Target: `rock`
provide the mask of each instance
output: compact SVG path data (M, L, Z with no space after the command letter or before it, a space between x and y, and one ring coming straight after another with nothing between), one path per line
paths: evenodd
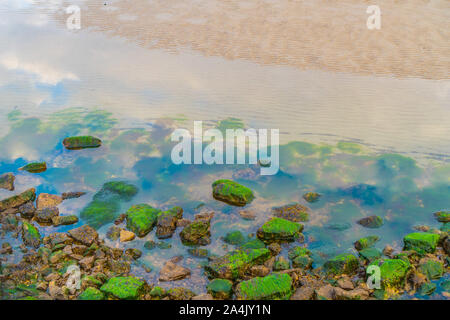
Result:
M54 232L55 233L51 233L48 237L44 238L44 242L45 244L49 244L53 247L59 245L59 244L63 244L67 245L72 243L73 241L66 233Z
M277 217L285 219L294 222L304 222L309 221L309 213L308 215L309 208L308 208L297 203L293 203L295 204L290 204L279 207L272 208L272 213Z
M195 296L190 300L214 300L213 296L209 294L202 294L200 295Z
M255 212L251 210L243 210L239 211L239 213L240 217L246 220L254 220L256 217L256 212Z
M248 272L252 277L263 277L269 274L270 273L272 268L267 267L263 265L254 265L256 266L252 266Z
M209 262L209 264L205 266L205 270L211 278L223 278L233 280L243 276L245 272L255 265L263 263L270 258L270 251L264 247L263 249L255 249L239 250L233 251L221 257L219 257Z
M139 259L142 255L142 251L138 249L134 248L129 248L125 250L125 255L129 256L130 257L134 260L135 260Z
M125 230L121 230L120 233L120 242L126 242L134 240L136 235L133 232Z
M13 252L12 246L9 243L5 242L4 244L3 242L0 250L0 254L12 254Z
M252 168L247 168L236 171L232 174L232 178L236 180L240 179L249 180L254 180L258 178L259 177L259 173L254 169Z
M236 288L236 298L239 300L288 300L291 296L293 291L292 278L287 274L282 274L274 273L265 277L256 277L249 280L240 282Z
M242 233L242 232L237 230L235 231L231 231L227 233L225 237L222 238L222 240L226 243L233 245L240 245L246 242L247 239L246 238Z
M188 219L186 219L182 218L182 219L177 220L177 227L179 227L183 228L187 226L189 224L193 222Z
M125 214L121 214L114 220L114 224L117 225L121 224L122 223L126 220L127 215Z
M437 220L437 221L445 223L448 222L450 222L450 211L438 211L440 212L435 212L434 215Z
M118 240L120 237L120 233L123 229L119 227L115 226L111 226L108 230L106 234L106 237L111 240L114 241Z
M207 249L197 248L191 248L187 250L189 254L193 256L193 257L200 258L208 258L208 257L210 254L208 250Z
M433 253L435 250L440 238L438 234L430 233L411 233L407 235L403 238L404 246L404 250L408 250L423 251L429 253Z
M386 245L385 248L384 248L382 253L386 256L388 257L392 257L392 256L394 252L394 247L393 249L390 245Z
M370 236L362 238L361 238L354 243L355 248L359 251L373 246L378 240L379 242L379 237L377 236Z
M240 249L244 250L245 249L258 249L265 248L265 243L262 241L258 239L251 239L240 247Z
M153 228L156 224L158 216L161 211L150 206L146 204L141 204L139 205L135 205L129 208L127 212L127 229L134 232L138 237L143 237L149 233Z
M230 280L224 279L214 279L208 284L206 288L208 293L213 297L217 299L230 299L232 295L232 292L233 284Z
M213 197L217 200L222 201L229 204L237 206L244 206L249 203L254 199L254 195L250 189L235 182L231 180L222 179L216 181L212 184L213 192Z
M301 247L297 246L290 249L288 253L288 257L292 262L292 266L295 268L311 269L312 268L313 260L310 256L311 254L310 250L306 248Z
M27 246L31 247L38 248L41 242L41 236L37 228L33 226L34 225L23 220L22 229L22 237L23 243Z
M270 244L266 247L272 252L270 253L274 256L277 256L282 250L281 245L278 243L275 242Z
M335 288L329 284L326 285L315 290L315 294L316 294L318 300L331 300L335 299Z
M371 265L376 265L380 267L381 283L383 288L399 288L403 287L407 273L411 267L410 263L400 259L378 259L371 263Z
M101 146L102 142L100 139L90 136L76 136L74 137L69 137L64 139L63 142L64 147L70 150L77 150L87 148L96 148Z
M79 261L79 265L85 270L88 270L92 268L94 263L95 257L93 256L87 256L89 257L85 257Z
M308 192L304 194L303 197L307 202L312 203L317 202L319 199L321 195L319 193L315 192Z
M49 282L48 290L51 297L56 300L66 300L67 298L67 296L64 291L63 288L59 287L54 280Z
M443 241L443 246L444 250L448 256L449 254L450 256L450 237L448 237Z
M366 300L369 296L369 292L363 289L359 288L348 291L344 290L340 288L334 288L334 293L335 299L340 300Z
M440 231L448 233L450 233L450 222L446 222L448 223L445 223L441 226Z
M19 168L19 170L24 171L26 171L32 173L39 173L43 172L47 170L47 167L46 162L34 162L36 163L31 163Z
M314 288L302 286L303 287L298 288L295 292L291 297L290 300L313 300L315 295L315 291Z
M353 290L354 288L354 286L351 280L347 277L343 277L337 281L337 285L341 288L345 290Z
M88 287L78 296L78 300L102 300L104 299L104 295L101 291L96 288L92 287Z
M152 288L149 294L153 299L163 299L166 294L166 292L164 288L157 286L156 286Z
M71 225L77 223L79 220L77 216L75 215L69 215L67 216L57 216L52 218L52 222L54 226L67 225Z
M369 262L381 257L381 255L382 255L380 251L374 248L366 248L359 251L360 258L361 257Z
M65 192L64 194L63 192L61 196L62 200L66 200L71 199L78 198L86 194L86 192Z
M206 245L211 242L210 237L211 237L210 228L210 220L196 220L187 226L180 232L180 236L181 240L184 245Z
M177 221L182 218L183 210L181 207L173 207L172 209L165 211L161 212L158 217L156 225L157 229L156 232L156 236L161 239L171 238L176 229L177 225Z
M418 231L425 232L426 232L430 231L430 227L425 225L420 225L418 226L414 226L413 228Z
M32 219L35 213L36 209L33 203L33 202L30 201L20 206L18 209L22 218L27 219Z
M357 223L367 228L377 228L381 227L384 223L382 218L378 216L374 215L373 215L361 219L357 221Z
M7 209L16 208L26 203L31 201L31 202L35 200L36 195L35 194L35 189L31 188L22 193L0 201L0 212L7 210Z
M53 207L57 207L63 200L61 196L51 194L43 193L41 193L37 198L36 202L36 206L38 210L41 209Z
M196 294L190 290L185 288L179 287L177 288L172 288L168 290L167 295L170 301L171 300L189 300L193 298Z
M58 216L59 216L59 209L56 207L47 207L40 209L36 210L35 215L35 219L40 223L52 223L52 219Z
M258 238L265 242L284 241L295 241L299 237L301 232L303 229L303 225L285 219L274 217L265 223L258 229L257 234Z
M275 271L280 271L289 269L290 267L289 261L284 258L284 257L281 256L277 258L274 264L273 269Z
M128 277L114 277L109 279L100 289L105 295L124 300L135 300L139 298L143 294L145 290L146 284L145 282L135 277L130 276Z
M359 261L354 255L350 254L341 254L336 256L332 259L325 262L324 266L324 270L329 274L339 275L342 274L351 274L355 273L359 266Z
M421 261L419 267L418 266L418 271L425 275L429 280L435 280L439 279L443 276L444 272L444 268L443 263L440 262L435 260L429 259L424 259L424 261Z
M84 225L80 227L72 230L68 232L71 237L77 241L87 246L93 245L91 244L98 239L98 233L91 227L87 225Z
M423 296L426 295L430 295L435 291L437 287L435 283L424 283L420 288L419 294Z
M6 173L1 175L0 176L0 189L5 189L10 191L14 191L14 185L15 177L13 173Z

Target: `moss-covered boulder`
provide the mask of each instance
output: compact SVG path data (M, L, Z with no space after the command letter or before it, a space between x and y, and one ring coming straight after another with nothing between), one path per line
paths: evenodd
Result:
M246 242L247 239L241 231L237 230L233 231L228 232L222 240L226 243L233 245L240 245Z
M19 170L24 171L26 171L30 173L39 173L43 172L47 170L47 167L46 162L33 162L35 163L30 163L20 168L19 169Z
M22 193L5 199L0 201L0 212L12 208L16 208L28 202L33 201L36 199L35 189L33 188L27 190Z
M426 283L422 284L419 290L419 295L424 296L433 294L437 287L435 283Z
M435 280L439 279L443 276L444 272L444 268L443 263L440 262L435 260L430 259L426 259L428 260L421 262L418 268L419 272L420 272L426 276L430 280Z
M223 278L233 280L243 276L242 275L254 265L263 263L271 257L270 250L265 248L261 249L250 249L233 251L221 257L219 257L209 262L209 264L205 266L205 270L210 278Z
M79 300L102 300L104 299L104 295L101 291L94 287L89 287L85 289L78 297Z
M375 260L381 257L382 253L377 249L371 247L360 250L359 253L360 257L370 262L371 261Z
M34 224L24 221L22 225L22 240L25 245L31 247L38 248L41 242L41 236L37 228L32 225Z
M359 266L359 261L354 255L350 254L340 254L329 260L324 264L324 270L329 274L339 275L342 274L351 274L355 273Z
M374 215L373 215L361 219L356 222L366 228L377 228L381 227L384 223L382 218L378 216Z
M283 256L279 256L275 261L275 262L273 266L273 270L275 271L279 271L286 270L290 268L290 264L288 260L286 260Z
M411 267L410 263L401 259L378 259L371 263L371 265L375 265L380 267L381 284L384 289L393 288L403 288L406 276Z
M305 248L297 246L290 249L288 253L288 257L292 262L292 266L295 268L311 269L313 263L313 259L310 257L311 253L307 248Z
M256 277L249 280L240 282L236 288L236 298L239 300L288 300L293 292L293 287L292 278L287 274L274 273L264 277Z
M103 293L109 297L125 300L136 300L144 293L146 285L144 281L134 277L131 276L127 277L118 277L110 278L100 289Z
M167 296L169 299L170 300L190 300L195 296L196 296L195 292L192 291L186 288L180 287L175 287L177 288L172 288L167 291Z
M440 222L450 222L450 211L439 211L434 213L435 218Z
M430 233L422 232L424 233L411 233L405 236L403 240L404 244L404 250L414 250L419 252L424 251L422 252L433 253L435 250L440 238L438 234Z
M294 222L281 218L274 217L266 222L258 229L257 234L258 238L265 242L284 241L295 241L300 235L303 229L303 225L298 223Z
M87 148L97 148L101 146L103 142L99 139L95 137L91 136L75 136L73 137L69 137L64 139L63 142L64 147L70 150L77 150Z
M305 222L309 220L308 208L297 203L292 203L294 204L283 205L285 206L276 207L272 208L272 212L274 216L295 222Z
M161 210L154 208L147 204L138 204L140 205L135 205L129 208L126 213L126 228L133 232L139 237L143 237L153 230L156 223Z
M177 221L182 218L183 214L183 209L179 205L168 210L164 211L160 213L157 219L156 228L156 235L159 239L163 239L170 238L176 230L177 225Z
M250 189L238 183L231 180L222 179L216 181L212 184L213 192L213 197L217 200L219 200L235 206L244 206L249 203L254 199L254 195Z
M307 202L312 203L317 202L319 199L321 195L319 193L315 192L308 192L304 194L303 197Z
M181 240L184 245L206 245L211 242L210 237L211 237L210 226L210 220L206 219L198 219L184 227L184 229L180 232L180 236Z
M217 299L230 299L232 295L232 292L233 284L230 280L224 279L213 279L207 286L207 292Z
M362 238L361 238L354 243L355 248L359 251L373 246L378 240L379 242L379 237L377 236L370 236Z

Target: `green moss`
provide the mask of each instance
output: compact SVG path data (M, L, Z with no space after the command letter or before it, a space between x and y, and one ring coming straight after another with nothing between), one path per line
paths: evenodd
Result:
M287 274L281 274L276 273L263 277L256 277L246 281L239 283L236 289L236 297L240 300L288 300L292 294L293 290L292 283L292 278Z
M233 283L229 280L225 279L213 279L207 286L207 292L217 299L227 299L231 298L232 292Z
M249 203L254 199L254 195L250 189L238 183L231 180L222 179L216 181L212 184L213 192L213 197L218 200L225 202L232 205L239 206L244 206Z
M369 247L361 250L359 252L360 257L368 261L372 261L381 257L381 255L382 255L380 251L374 248Z
M291 248L288 253L288 256L290 260L297 258L295 257L304 256L310 256L311 254L310 250L306 248L298 246Z
M359 265L359 261L354 255L350 254L341 254L336 256L332 259L327 261L324 265L324 270L329 274L339 275L342 274L353 274L358 269Z
M6 210L10 208L15 208L20 206L30 201L34 201L36 197L35 190L36 189L32 188L27 190L22 193L5 199L0 201L0 212Z
M41 242L41 236L37 228L32 225L32 224L25 221L23 221L22 228L22 237L23 241L26 246L30 246L36 248L38 248Z
M438 211L440 212L435 212L434 215L439 222L445 222L443 223L450 222L450 211Z
M258 229L257 234L258 238L266 242L281 241L294 241L299 237L300 233L303 229L303 225L298 223L289 221L285 219L274 217L265 223Z
M272 211L275 216L281 218L294 222L304 222L309 221L309 215L307 211L309 211L310 210L306 207L297 203L292 203L294 204L290 204L279 207L272 208Z
M243 250L246 249L258 249L265 248L265 243L262 241L256 238L257 239L252 239L245 243L239 248Z
M104 295L101 291L96 288L92 287L88 287L79 295L78 299L81 300L102 300L104 299Z
M289 261L287 260L282 256L281 256L277 258L274 264L273 269L275 271L280 271L289 269L290 265Z
M435 283L425 283L420 287L419 291L419 295L425 296L426 295L430 295L435 291L437 287Z
M115 218L120 208L119 202L115 201L105 201L95 200L91 202L81 211L80 216L88 224L96 229L108 223L112 222Z
M240 277L251 267L256 264L265 262L271 255L269 250L265 248L261 249L250 249L233 251L223 256L213 260L207 265L205 266L205 270L211 278L217 278L236 279Z
M191 248L187 250L189 254L193 256L193 257L202 258L207 258L210 254L209 250L200 248Z
M210 235L211 237L210 228L210 220L195 220L195 221L186 226L181 232L180 235L181 240L184 245L206 245L210 243Z
M367 237L361 238L354 243L354 245L357 250L362 250L371 247L378 241L379 241L379 237L377 236L369 236Z
M422 274L426 275L429 280L434 280L439 279L443 276L444 272L444 268L443 264L437 261L433 260L430 259L420 264L418 269Z
M32 173L39 173L43 172L47 170L47 167L46 162L34 162L36 163L31 163L24 166L19 169L19 170L26 171Z
M217 127L220 130L224 133L226 132L226 129L244 129L244 124L242 120L238 118L232 117L228 117L230 118L227 118L218 122Z
M162 299L166 294L166 292L164 288L158 286L154 286L156 287L153 287L149 294L154 299Z
M86 148L96 148L101 146L102 142L101 140L92 136L77 136L73 137L69 137L63 140L63 144L67 149L72 150L76 150Z
M405 279L407 273L411 267L410 263L400 259L386 259L382 260L376 260L370 264L380 266L381 282L383 288L399 288L403 287Z
M352 154L360 153L364 150L362 146L360 144L349 142L344 142L342 141L337 143L337 148L347 153L354 153Z
M105 183L100 191L95 197L101 197L105 194L113 194L119 196L121 201L130 201L138 192L139 191L137 187L129 183L122 181L111 181L106 183Z
M127 228L135 233L139 237L143 237L149 233L153 228L156 224L158 216L161 210L153 208L149 205L145 204L141 204L139 205L135 205L129 208L127 212L127 225L126 223Z
M407 250L423 251L429 253L433 253L435 250L439 240L439 235L432 233L427 233L411 233L405 236L403 240L404 242L404 249Z
M117 277L111 278L99 289L105 294L119 299L128 300L135 300L139 298L142 294L145 288L145 282L134 277Z
M225 242L232 245L239 245L243 244L246 240L246 238L242 233L241 231L235 230L237 231L232 231L227 233L223 240Z

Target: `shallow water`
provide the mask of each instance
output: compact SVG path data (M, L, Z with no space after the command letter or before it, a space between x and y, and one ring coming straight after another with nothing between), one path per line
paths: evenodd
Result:
M312 209L311 218L305 225L306 244L313 251L316 265L337 253L354 252L353 242L363 236L379 235L378 249L390 244L401 250L403 235L413 231L412 227L423 224L440 228L431 213L450 207L450 80L404 79L315 70L301 70L293 66L265 65L243 59L230 60L219 56L206 56L194 50L185 48L172 52L163 48L149 49L132 41L88 28L74 32L69 30L31 1L5 1L0 6L0 164L0 173L13 172L16 176L16 192L0 191L0 199L34 186L38 192L59 193L70 191L86 191L88 195L62 203L61 214L78 214L105 182L111 180L128 180L141 190L132 201L122 204L122 212L133 204L146 203L164 209L174 205L182 205L186 219L203 210L213 210L216 214L212 222L212 243L205 247L215 254L222 254L234 248L219 239L234 228L252 234L271 215L271 207L292 202L304 203ZM230 117L239 118L245 128L280 128L280 170L276 176L260 176L254 167L246 165L209 166L205 165L174 165L170 158L171 144L168 137L175 128L192 128L193 120L203 120L208 127L226 126ZM186 255L183 264L193 271L191 279L162 284L165 286L186 286L198 293L204 292L207 279L202 275L201 260L189 257L179 238L178 231L170 241L172 249L146 251L142 245L149 239L157 240L153 232L144 238L125 244L108 242L113 246L143 248L144 255L141 259L154 268L149 275L136 266L134 272L155 283L162 264L171 257L180 254ZM253 189L257 198L246 208L257 211L256 221L246 221L239 217L240 209L215 201L211 195L211 183L219 178L231 178ZM105 144L99 149L72 151L65 150L61 143L66 136L89 134L100 137ZM365 229L354 222L360 218L375 214L384 217L385 225L378 229ZM35 175L17 170L26 162L46 160L49 170ZM306 204L301 195L312 189L323 195L317 203ZM83 224L82 220L76 225L65 227L39 227L42 233L65 231ZM336 224L348 226L344 231L330 228ZM20 243L14 239L6 238L16 248ZM111 223L98 229L103 235ZM255 169L256 174L249 174L248 168ZM432 298L441 297L438 289ZM18 261L19 255L8 258Z

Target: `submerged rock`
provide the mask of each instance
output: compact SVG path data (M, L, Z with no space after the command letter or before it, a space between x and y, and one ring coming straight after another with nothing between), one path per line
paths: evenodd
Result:
M304 194L303 197L307 202L312 203L317 202L319 199L321 195L319 193L315 192L308 192Z
M285 219L275 217L264 223L258 230L257 233L258 238L259 238L265 242L284 241L295 241L300 235L303 229L303 225L298 223L289 221Z
M420 287L419 294L423 296L426 295L430 295L435 291L437 287L435 283L425 283Z
M361 219L357 221L357 223L367 228L377 228L381 227L384 223L382 218L378 216L374 215L373 215Z
M159 280L162 281L172 281L181 280L185 278L190 276L191 272L190 270L177 264L170 260L164 264L164 265L160 272Z
M288 300L293 292L292 278L287 274L281 274L275 273L264 277L256 277L247 281L243 281L238 284L236 288L236 298L240 300Z
M63 200L61 196L51 194L43 193L42 193L37 197L36 204L37 209L41 209L51 207L55 207L59 205Z
M127 215L126 222L126 228L132 231L139 237L143 237L149 233L153 229L156 224L159 213L160 214L161 210L153 208L149 205L145 204L138 204L140 205L135 205L129 208L126 214Z
M246 242L247 239L246 238L242 233L241 231L237 230L235 231L228 232L222 240L226 243L233 245L240 245Z
M34 188L31 188L22 193L5 199L0 201L0 212L7 210L7 209L16 208L26 203L31 201L31 202L35 200L36 196Z
M13 173L6 173L1 175L0 176L0 189L5 189L10 191L14 191L14 185L15 177Z
M37 228L31 223L24 221L22 225L22 239L24 244L31 247L38 248L41 242L41 236Z
M52 223L52 219L58 216L59 216L59 212L58 208L54 207L46 207L42 209L38 209L35 213L35 219L40 223Z
M125 300L136 300L144 293L146 284L143 280L130 276L128 277L117 277L111 278L99 289L106 295L115 298Z
M342 274L351 274L355 273L359 266L359 261L354 255L350 254L340 254L329 260L324 264L324 270L329 274L339 275Z
M251 210L241 210L239 213L240 217L246 220L254 220L256 217L256 212Z
M43 172L47 170L47 167L46 162L34 162L36 163L31 163L19 168L19 170L24 171L26 171L32 173L39 173Z
M450 211L438 211L440 212L435 212L434 215L437 220L437 221L442 222L450 222Z
M69 215L67 216L56 216L52 218L52 222L54 226L69 225L71 225L77 223L79 220L77 216L75 215Z
M209 250L200 248L191 248L187 250L190 255L197 258L208 258L210 254Z
M369 248L365 248L359 251L359 255L364 259L370 262L381 257L382 253L378 250L374 248L370 247Z
M79 300L102 300L104 299L104 295L101 291L96 288L92 287L89 287L85 289L78 297Z
M211 278L223 278L233 280L243 276L242 275L254 265L264 263L271 255L269 250L265 248L260 249L250 249L233 251L221 257L219 257L209 262L209 264L205 266L205 270Z
M435 250L440 238L438 234L430 233L411 233L407 235L403 238L404 246L404 250L408 250L423 251L429 253L433 253Z
M101 140L92 136L76 136L74 137L69 137L64 139L63 142L64 147L70 150L75 150L87 148L96 148L101 146L102 142Z
M379 237L377 236L366 236L368 237L361 238L354 243L354 245L357 250L362 250L371 247L378 241L379 241Z
M165 211L161 212L158 217L156 225L157 229L156 232L156 236L161 239L171 238L175 231L177 227L177 221L182 218L183 213L183 209L177 206Z
M444 272L444 268L443 263L440 262L435 260L429 259L424 260L426 261L421 262L418 268L419 272L420 272L426 276L430 280L435 280L439 279L443 276Z
M111 240L114 241L118 240L120 237L120 233L123 229L119 227L114 225L109 228L106 234L106 237Z
M210 228L210 220L206 219L197 219L188 225L180 232L180 236L181 240L184 245L206 245L211 242L210 237L211 237Z
M62 193L61 198L62 196L62 200L64 200L78 198L86 194L86 192L64 192L66 193Z
M232 295L232 292L233 284L230 280L224 279L214 279L208 284L206 288L208 293L212 295L212 297L216 298L217 299L230 299Z
M98 233L91 227L87 225L84 225L80 227L72 230L68 232L71 237L77 241L87 246L93 245L91 244L98 239Z
M295 204L290 204L279 207L272 208L272 211L275 216L281 218L291 221L296 222L305 222L309 220L309 213L308 215L309 208L308 208L297 203L293 203Z
M235 206L244 206L249 203L254 199L254 195L250 189L238 183L231 180L222 179L216 181L212 184L213 192L213 197L217 200L219 200Z
M312 269L313 259L310 257L311 253L307 248L299 247L294 247L289 250L288 255L289 258L292 262L293 267L295 268Z
M167 291L167 296L169 299L170 300L189 300L193 298L193 297L197 295L192 291L188 289L181 287L177 287L179 288L172 288Z

